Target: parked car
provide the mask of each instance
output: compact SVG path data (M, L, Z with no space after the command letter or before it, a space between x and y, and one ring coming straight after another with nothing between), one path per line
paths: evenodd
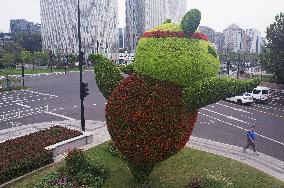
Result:
M256 88L254 88L251 94L253 98L254 102L268 102L269 99L271 95L271 89L267 87L263 87L259 86Z
M227 101L236 102L234 103L243 104L253 104L254 100L253 102L253 98L251 94L249 93L243 93L243 94L239 96L235 96L230 98L226 98Z

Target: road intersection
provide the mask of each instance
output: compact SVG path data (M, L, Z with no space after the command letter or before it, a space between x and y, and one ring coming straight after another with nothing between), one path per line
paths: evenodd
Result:
M274 90L272 100L267 104L255 104L251 106L241 105L224 101L219 101L200 110L197 123L192 136L237 146L242 146L246 143L245 131L255 124L258 135L257 140L257 149L258 151L284 161L284 90ZM27 90L0 93L0 130L31 124L45 122L71 120L80 120L79 79L79 73L73 72L66 75L62 74L57 74L30 76L25 79L26 85L31 88ZM86 120L105 121L104 113L106 101L97 88L93 72L84 72L84 81L89 83L90 94L85 101L85 114Z

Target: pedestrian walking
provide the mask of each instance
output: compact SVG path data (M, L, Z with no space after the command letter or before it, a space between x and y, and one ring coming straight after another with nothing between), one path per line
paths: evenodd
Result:
M256 134L254 130L255 130L255 126L253 126L249 129L251 130L247 130L247 143L246 147L245 146L243 152L246 152L246 149L247 149L251 146L253 150L255 155L259 155L256 153L255 144Z

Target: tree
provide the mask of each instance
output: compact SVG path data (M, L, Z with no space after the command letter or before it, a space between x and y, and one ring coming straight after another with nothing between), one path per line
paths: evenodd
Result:
M12 37L14 41L18 43L24 48L28 51L33 52L41 51L42 49L42 39L40 34L38 33L34 33L22 32L18 34L17 34Z
M0 46L0 58L3 57L4 54L9 53L18 54L22 51L25 50L20 46L21 45L13 41L7 41L5 42L1 45Z
M5 53L1 59L0 60L0 66L2 66L2 68L15 68L16 66L16 58L17 58L15 54L11 53Z
M263 50L263 54L261 57L261 63L264 69L269 73L273 74L276 79L277 83L281 83L284 84L284 13L281 12L280 14L275 17L275 22L270 25L267 29L266 34L267 32L267 37L266 37L268 42L266 46L265 46Z
M35 65L40 65L38 66L42 65L46 65L48 61L48 54L44 52L34 52L32 56L32 60L33 68L33 70Z
M78 61L78 56L72 53L71 53L67 55L67 58L70 66L74 67L76 62Z
M21 51L20 55L21 63L26 64L30 63L32 58L32 56L30 52L31 51Z

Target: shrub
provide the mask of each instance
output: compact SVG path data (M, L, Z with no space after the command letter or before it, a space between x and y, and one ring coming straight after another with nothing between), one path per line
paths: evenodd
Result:
M87 166L87 161L84 154L82 150L78 149L74 149L74 150L68 152L68 154L65 159L66 167L66 173L71 176L78 174L81 170L86 168Z
M47 188L60 187L64 188L77 187L91 187L98 188L102 186L107 176L106 171L103 167L99 167L94 164L89 162L82 150L78 149L73 150L69 151L67 156L65 159L65 167L61 168L58 172L54 172L46 176L37 182L35 185L36 188Z
M190 37L194 34L198 27L200 23L201 19L201 13L200 11L196 9L191 9L193 10L188 11L182 19L181 23L181 27L184 32L186 36Z
M12 140L9 140L3 143L0 143L0 152L1 150L0 159L0 184L27 173L53 162L52 156L52 152L45 150L44 147L75 137L80 135L81 133L77 131L71 130L61 127L56 126L49 129L44 130L21 137L16 138ZM61 134L54 135L55 131Z
M190 113L185 107L182 102L182 91L180 87L169 82L156 80L148 77L134 74L123 80L115 90L109 99L106 109L106 118L108 130L115 145L130 163L130 168L137 181L141 181L141 179L145 179L145 175L149 175L155 164L168 158L175 154L184 147L190 136L197 117L197 112Z
M219 69L220 64L219 59L208 53L208 47L210 44L209 42L202 40L183 38L143 38L139 40L136 52L136 58L134 64L135 72L139 73L143 75L151 76L153 78L161 80L166 80L182 86L189 86L195 82L203 79L217 76Z
M126 66L123 66L119 69L126 74L128 74L129 75L134 73L134 64L132 63Z
M99 88L105 98L108 99L108 98L113 90L117 85L123 78L121 74L119 69L109 60L103 56L101 55L97 55L94 57L94 61L96 61L94 71L96 75L96 81Z

